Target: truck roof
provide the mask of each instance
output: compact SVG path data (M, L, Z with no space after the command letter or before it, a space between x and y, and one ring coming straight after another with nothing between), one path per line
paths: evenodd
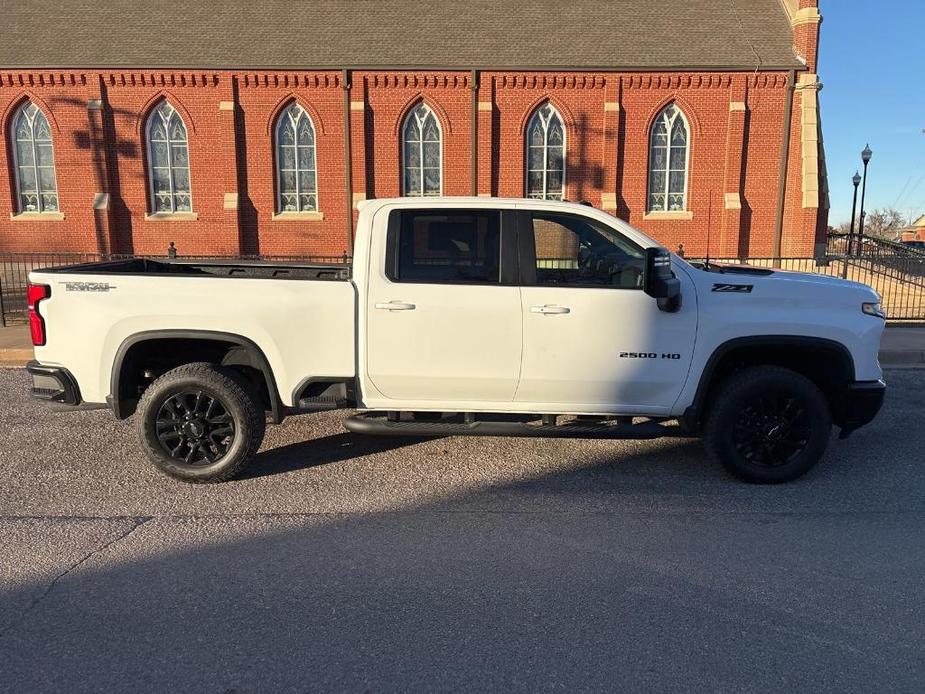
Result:
M530 198L475 196L437 196L415 197L405 196L403 197L379 198L360 201L357 205L358 210L373 210L381 207L395 204L425 206L443 206L455 204L469 206L488 206L499 203L506 204L525 204L547 208L557 208L565 210L581 209L586 211L591 207L590 203L571 201L545 200Z
M659 246L658 242L622 219L594 207L588 203L581 202L505 197L471 196L428 196L426 197L402 197L382 198L360 201L357 207L360 212L371 217L380 209L390 206L397 206L417 208L450 208L456 206L460 207L483 208L499 204L507 206L520 204L546 211L576 213L586 217L596 218L608 225L616 227L644 248Z

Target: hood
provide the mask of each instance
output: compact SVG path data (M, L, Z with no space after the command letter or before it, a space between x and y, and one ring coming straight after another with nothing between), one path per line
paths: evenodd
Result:
M698 268L704 281L716 284L743 285L752 285L756 288L761 287L771 288L775 286L799 291L802 287L808 290L825 290L826 294L840 290L863 296L865 301L879 301L879 294L871 287L862 283L833 276L809 272L804 272L740 265L711 264L709 269Z

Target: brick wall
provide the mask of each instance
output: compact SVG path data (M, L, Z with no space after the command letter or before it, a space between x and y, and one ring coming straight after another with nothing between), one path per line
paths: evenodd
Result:
M423 99L440 120L443 137L443 192L448 195L471 195L474 172L479 195L523 196L524 192L524 131L533 109L550 100L566 124L566 195L616 213L674 250L682 242L689 256L771 256L775 236L784 115L790 95L787 73L568 73L480 72L474 85L471 72L354 71L346 76L341 71L277 73L118 71L96 73L8 71L0 74L0 162L0 251L110 251L124 253L162 253L173 240L182 254L231 254L242 253L338 255L349 248L350 221L357 217L347 197L345 170L345 102L351 130L352 200L401 194L400 127L405 113ZM194 219L153 219L149 214L143 123L150 109L164 97L178 110L188 127ZM50 119L54 140L61 219L17 217L10 147L11 116L24 99L33 99ZM316 129L319 214L274 219L273 118L294 98L310 113ZM682 108L689 125L690 154L687 212L683 215L646 214L649 127L659 111L670 102ZM812 255L820 210L804 207L799 94L792 115L782 250L786 256ZM478 134L476 172L471 167L473 98L476 102Z

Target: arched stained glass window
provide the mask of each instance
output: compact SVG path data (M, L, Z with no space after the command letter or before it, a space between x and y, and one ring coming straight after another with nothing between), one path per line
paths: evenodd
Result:
M545 103L536 109L528 124L526 135L526 167L527 171L526 194L528 198L562 200L564 196L565 170L565 130L563 122L559 114L551 104Z
M59 209L52 138L48 120L42 111L32 101L27 101L18 110L13 119L14 160L15 165L18 208L20 213L43 212L57 212Z
M192 212L188 141L186 126L178 112L165 100L151 111L146 126L146 137L148 149L148 173L152 211L158 213Z
M310 117L303 107L296 103L292 103L279 115L275 129L277 189L277 212L301 212L318 211L315 130Z
M650 135L650 147L648 197L647 211L682 211L686 209L687 178L689 155L689 142L687 121L681 111L675 104L668 104L657 117L653 123Z
M420 103L411 110L405 120L402 130L403 172L403 193L407 196L439 196L442 192L442 134L439 122L432 110L424 103Z

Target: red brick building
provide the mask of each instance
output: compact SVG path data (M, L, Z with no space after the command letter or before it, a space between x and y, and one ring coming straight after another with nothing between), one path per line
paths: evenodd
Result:
M705 0L481 3L473 0L425 5L404 0L241 3L200 2L183 9L124 0L94 6L75 0L60 0L52 23L29 2L15 0L5 8L0 41L0 249L161 254L172 240L183 254L339 254L350 250L358 200L407 194L562 197L590 202L637 225L673 249L682 242L689 256L811 256L827 222L824 162L818 115L816 64L820 18L816 0Z

